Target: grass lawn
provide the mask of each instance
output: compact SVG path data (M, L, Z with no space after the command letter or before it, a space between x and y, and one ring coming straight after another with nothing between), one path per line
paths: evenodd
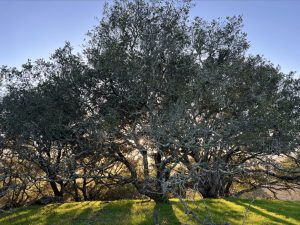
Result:
M185 215L180 203L176 200L172 200L172 204L156 204L152 201L146 202L130 200L107 202L89 202L54 204L43 206L32 206L20 208L12 213L0 213L0 225L16 225L22 224L27 225L31 224L64 225L71 225L75 224L88 225L100 224L107 225L119 225L139 224L141 225L154 224L153 216L154 210L161 224L197 224L189 216ZM208 200L201 200L194 202L189 202L189 204L199 215L202 219L207 218L211 218L216 222L220 223L226 221L233 225L238 225L243 224L244 215L247 215L245 224L262 225L273 225L277 224L292 225L300 225L300 202L286 201L256 200L249 206L250 200L230 199L210 199Z

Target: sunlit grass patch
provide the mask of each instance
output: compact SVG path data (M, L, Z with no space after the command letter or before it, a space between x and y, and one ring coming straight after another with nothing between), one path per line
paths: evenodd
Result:
M20 208L11 213L0 213L0 225L26 225L30 224L35 225L49 225L56 224L71 225L75 224L78 225L97 224L102 225L118 224L123 225L136 224L147 225L154 224L154 216L158 220L160 224L196 224L195 220L189 215L186 215L184 208L178 200L171 199L171 204L156 204L152 201L143 201L127 200L107 202L101 202L97 201L57 204L51 204L44 206L32 206ZM218 223L226 221L233 225L241 224L245 219L245 224L262 225L276 225L280 224L293 225L300 225L300 202L263 200L256 200L253 202L249 200L233 199L205 199L207 200L188 201L189 207L198 215L201 220L212 220Z

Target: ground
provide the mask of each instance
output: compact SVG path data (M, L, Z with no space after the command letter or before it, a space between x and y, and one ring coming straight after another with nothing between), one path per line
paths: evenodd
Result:
M183 209L177 200L172 200L170 204L156 204L150 201L121 200L123 201L103 202L96 201L92 202L69 203L59 204L52 204L44 206L34 206L22 207L11 213L0 213L0 225L27 225L31 224L35 225L39 224L48 225L97 225L119 225L126 225L135 224L146 225L154 224L154 217L158 218L160 224L197 224L189 216L185 214ZM276 225L280 224L289 225L300 225L300 201L256 200L253 203L251 200L231 199L210 199L208 200L201 200L188 203L198 214L202 219L213 219L216 223L228 222L232 225L248 224L246 225Z

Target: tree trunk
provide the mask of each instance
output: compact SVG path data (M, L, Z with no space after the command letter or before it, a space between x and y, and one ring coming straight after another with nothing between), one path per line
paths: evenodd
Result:
M224 192L225 186L223 179L220 175L219 173L215 172L206 172L208 173L202 172L202 175L200 180L198 184L199 190L203 198L219 198L224 196Z
M50 185L55 196L56 197L62 198L63 197L63 193L60 191L59 190L56 184L56 182L52 181L50 181Z
M206 191L200 191L201 194L203 198L219 198L222 196L218 195L220 194L216 192L212 192L210 189Z
M163 163L162 158L160 152L159 152L155 154L155 159L154 157L156 168L156 185L155 183L157 193L156 196L154 196L153 200L156 202L161 202L165 203L169 202L168 199L167 195L164 192L163 188L163 184L169 177L169 172L168 172L164 162Z
M84 201L88 201L89 199L87 193L87 182L85 177L83 180L82 194L83 194Z
M76 178L73 183L74 193L74 199L77 203L78 202L80 201L79 192L78 194L78 189L76 181Z
M226 182L222 179L217 181L209 178L208 177L205 183L202 183L202 182L198 184L199 188L200 189L198 189L203 198L217 198L228 197L230 194L230 190L232 183L231 179Z
M169 201L167 195L161 192L159 192L148 187L148 188L144 186L140 185L137 185L136 187L139 193L144 195L155 201L157 203L169 203Z
M156 194L155 197L154 195L152 199L156 202L154 203L168 203L169 205L169 200L167 196L164 194L158 194L160 193Z
M224 193L224 197L229 197L230 195L230 189L232 185L233 181L232 183L232 179L230 179L227 183L225 187Z
M161 169L166 167L162 165L161 160L160 153L157 157L156 155L155 163L157 168L156 179L154 186L153 183L149 184L148 181L149 180L139 181L136 169L135 168L124 156L121 152L118 152L118 155L117 160L121 162L126 166L129 171L131 175L132 182L135 187L139 193L148 197L156 202L160 202L164 203L168 202L167 194L163 193L162 183L164 178L168 177L166 171Z

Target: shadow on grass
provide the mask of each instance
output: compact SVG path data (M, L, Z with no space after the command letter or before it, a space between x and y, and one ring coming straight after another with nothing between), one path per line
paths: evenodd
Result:
M155 204L152 215L151 222L147 221L149 223L140 223L144 225L147 224L154 224L156 225L161 224L180 225L181 223L176 216L176 215L173 210L172 205L172 203L155 203Z
M45 206L42 207L38 205L27 206L18 208L15 212L3 215L0 216L1 223L13 225L25 225L32 224L41 223L40 219L41 217L39 216L44 215L50 213L54 210L59 207L59 204L53 204Z
M68 208L67 210L63 209L63 212L56 212L56 215L49 215L45 224L50 225L56 224L71 225L84 225L91 224L96 225L119 224L121 225L130 224L131 220L131 209L134 202L128 201L105 202L101 202L94 201L96 202L84 202L77 206L71 209Z
M250 204L250 207L249 205L249 201L248 203L242 200L236 199L238 200L230 201L233 202L236 204L246 208L249 208L250 211L254 213L269 219L272 221L274 221L274 224L277 223L288 225L296 225L293 223L291 223L285 220L278 218L260 210L254 207L260 207L260 206L254 203L255 204ZM277 214L277 211L272 212L276 214Z
M236 221L242 221L243 217L243 216L239 210L231 207L230 202L227 202L223 200L217 199L202 199L204 200L199 200L195 201L187 200L186 203L188 204L189 210L193 211L198 218L197 220L192 217L192 215L186 215L186 218L190 218L188 219L193 223L197 224L200 222L208 224L215 224L213 223L220 224L228 223L231 224L240 224L240 223ZM185 214L185 211L183 205L177 202L176 207L180 210L181 214Z
M260 200L254 202L253 205L261 208L269 212L275 213L287 218L291 218L299 222L300 225L300 202L288 201L290 202L282 201L272 201L271 203L266 200Z
M45 216L45 220L43 224L47 225L62 224L66 225L69 224L88 224L85 222L88 222L89 218L93 213L93 209L94 205L93 202L83 202L81 203L68 203L66 206L65 204L61 205L51 212L50 212L46 215Z
M95 217L94 217L96 224L130 224L131 218L131 209L133 205L132 201L121 201L117 202L112 202L104 204L104 206L99 210L94 213Z
M38 206L36 205L24 208L25 207L20 208L14 213L12 213L5 215L4 214L0 215L0 224L19 225L37 224L50 225L56 225L60 224L67 225L75 225L100 224L98 225L117 224L124 225L131 224L132 216L131 212L131 208L134 202L130 201L120 201L116 202L111 202L107 203L93 202L69 203L61 204L52 204L44 206Z
M189 224L194 224L193 220L189 215L185 215L182 205L177 201L171 201L171 204L156 204L152 201L144 202L126 200L120 201L104 203L105 202L86 202L76 203L54 204L43 206L36 206L24 207L17 209L14 213L4 214L0 214L0 224L9 225L19 225L38 224L51 225L55 224L72 225L85 225L89 224L98 225L121 225L138 224L142 225L165 224L169 224L180 225L180 221ZM263 200L257 200L249 206L250 200L234 199L225 199L221 200L208 199L199 201L186 201L192 210L203 219L210 216L215 222L220 223L227 221L231 224L242 224L245 209L249 207L251 214L258 215L270 221L268 225L275 224L282 224L291 225L300 224L300 202L271 201Z

